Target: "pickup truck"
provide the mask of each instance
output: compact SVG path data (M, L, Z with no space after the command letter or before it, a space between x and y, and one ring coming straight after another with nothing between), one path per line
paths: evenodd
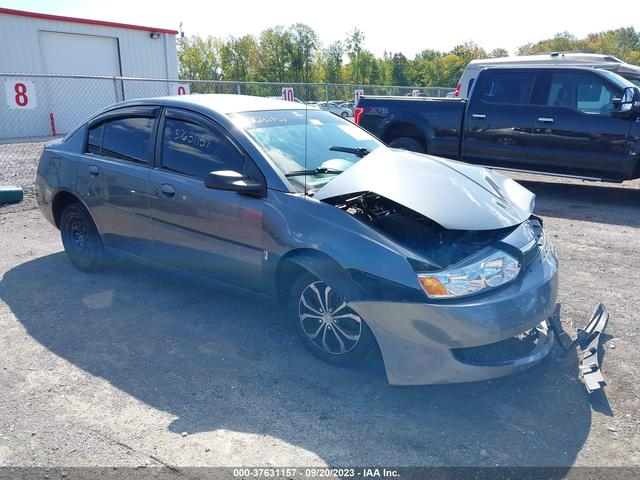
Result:
M375 135L390 146L464 161L496 168L614 182L640 178L640 88L613 72L600 69L581 67L532 66L525 68L485 68L479 74L467 99L369 96L362 96L354 113L356 123Z

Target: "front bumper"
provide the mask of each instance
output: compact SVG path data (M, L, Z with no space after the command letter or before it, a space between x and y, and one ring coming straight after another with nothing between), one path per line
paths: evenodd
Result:
M466 382L494 378L518 372L536 364L550 352L554 342L554 337L547 328L547 320L553 313L556 305L558 285L557 260L552 249L548 247L525 269L516 282L501 289L468 299L435 303L414 303L379 301L363 301L351 302L350 306L364 318L376 337L382 354L389 383L397 385L411 385ZM534 347L525 354L497 361L489 360L485 363L465 360L457 353L477 347L485 347L514 337L534 328L538 328L538 337Z

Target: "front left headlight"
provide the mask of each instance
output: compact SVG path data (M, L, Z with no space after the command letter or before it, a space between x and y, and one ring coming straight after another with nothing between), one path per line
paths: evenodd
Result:
M419 283L427 295L432 298L446 298L461 297L477 293L487 289L494 288L509 283L517 277L521 269L521 265L519 261L507 253L502 251L492 250L488 256L459 265L437 272L421 273L417 275Z

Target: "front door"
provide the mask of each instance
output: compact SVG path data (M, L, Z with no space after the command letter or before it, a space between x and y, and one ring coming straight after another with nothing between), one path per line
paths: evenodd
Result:
M626 149L631 123L626 119L613 116L613 98L621 96L622 92L614 85L593 72L566 70L550 73L547 88L543 97L542 105L537 107L535 116L530 157L532 163L543 168L574 174L594 175L599 177L614 178L619 175L620 163Z
M224 170L244 172L248 159L221 128L202 116L177 109L166 109L159 133L157 163L150 176L150 207L156 252L159 260L170 265L246 287L259 289L262 284L262 234L263 200L233 192L205 188L204 180L209 172Z

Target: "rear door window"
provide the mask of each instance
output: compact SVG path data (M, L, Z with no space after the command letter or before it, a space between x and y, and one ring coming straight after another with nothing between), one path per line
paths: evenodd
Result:
M243 173L244 169L244 158L237 148L231 143L221 131L213 127L181 119L167 117L164 121L161 163L163 168L172 171L204 180L211 171L230 170Z
M529 103L536 77L535 72L489 72L486 76L484 84L477 94L481 100L487 103L521 105Z
M149 163L151 139L154 121L154 118L132 116L105 121L104 125L104 129L102 145L102 155L132 162L145 164Z

